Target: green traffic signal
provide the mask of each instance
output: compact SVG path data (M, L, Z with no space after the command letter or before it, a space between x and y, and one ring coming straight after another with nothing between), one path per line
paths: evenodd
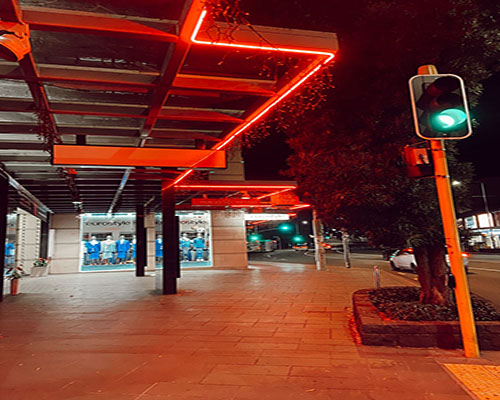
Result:
M304 243L305 241L304 237L301 235L297 235L292 238L292 240L293 242L298 243Z
M418 75L411 78L409 82L411 101L416 134L424 139L462 139L468 137L472 132L471 122L468 109L465 88L462 78L456 75L450 74L431 74L427 75Z
M278 229L283 232L291 232L292 230L292 225L288 224L282 224L278 226Z
M466 113L462 110L454 108L446 109L436 114L431 117L431 122L434 129L442 131L454 130L460 127L466 121L467 117Z
M249 236L249 240L252 241L257 241L261 239L261 235L257 234L253 234Z

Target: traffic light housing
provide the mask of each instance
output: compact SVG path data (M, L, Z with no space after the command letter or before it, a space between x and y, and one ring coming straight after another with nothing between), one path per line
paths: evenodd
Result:
M433 75L417 75L410 78L409 82L410 94L415 126L417 135L424 139L462 139L468 137L472 131L464 84L463 80L459 76L451 74L435 74Z

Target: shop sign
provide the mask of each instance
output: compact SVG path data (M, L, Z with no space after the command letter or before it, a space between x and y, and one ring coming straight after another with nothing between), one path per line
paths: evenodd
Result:
M207 199L201 198L199 199L191 199L191 206L208 206L206 207L215 206L237 206L241 207L250 206L265 206L269 204L263 203L257 199L233 199L229 198L215 199Z
M269 213L255 213L250 214L245 214L245 220L250 221L265 220L272 221L289 220L290 218L291 217L287 214Z
M465 220L465 227L468 229L476 229L477 227L477 225L475 216L470 216L472 217L466 217Z
M89 232L94 234L99 233L109 233L113 231L121 233L135 233L135 217L132 215L116 215L116 214L111 217L104 215L86 215L82 217L83 230L84 234Z

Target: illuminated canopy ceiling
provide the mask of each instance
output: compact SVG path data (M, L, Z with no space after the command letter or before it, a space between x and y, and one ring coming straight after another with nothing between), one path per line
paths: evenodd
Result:
M98 0L94 1L56 0L49 2L34 0L0 0L0 18L4 21L26 23L30 26L32 51L19 62L0 60L0 159L6 171L54 212L73 212L81 207L87 212L134 211L135 205L158 201L162 183L179 186L195 169L204 167L210 152L226 150L239 135L269 113L276 105L291 95L324 65L332 60L337 47L335 34L328 33L255 26L251 28L241 25L228 37L220 34L228 28L222 22L215 27L201 0ZM188 168L73 166L67 169L51 165L48 149L40 137L39 116L44 120L44 130L55 134L57 143L84 146L109 146L203 150L198 158L190 159ZM196 192L177 189L178 204L185 204L196 196ZM200 195L222 196L220 190L201 190Z

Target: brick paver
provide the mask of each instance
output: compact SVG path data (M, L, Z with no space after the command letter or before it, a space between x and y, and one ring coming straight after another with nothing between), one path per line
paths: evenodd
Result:
M260 263L247 270L199 270L183 271L178 296L160 296L153 294L154 277L137 278L126 272L51 276L40 278L25 278L21 283L21 294L15 297L7 296L0 306L0 399L101 399L105 400L200 399L259 399L347 399L417 399L462 400L470 397L453 377L442 368L443 363L474 363L496 365L500 364L500 354L486 351L481 360L466 360L458 350L369 347L356 344L349 327L352 291L374 285L369 269L335 267L323 272L315 271L311 265ZM383 285L400 285L407 282L395 274L383 273Z

